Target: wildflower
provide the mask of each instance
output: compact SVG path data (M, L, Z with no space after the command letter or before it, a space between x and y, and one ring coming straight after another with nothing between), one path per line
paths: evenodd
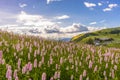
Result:
M63 62L63 58L61 56L60 60L60 64L64 63Z
M80 75L79 80L82 80L82 75Z
M30 60L30 53L28 53L28 60Z
M97 70L97 64L94 69L94 72L98 71Z
M86 80L89 80L89 77L87 77Z
M73 74L72 76L71 74L71 80L75 79L74 78Z
M42 58L41 62L44 63L44 56L42 56Z
M8 66L7 72L6 73L6 77L8 80L12 80L12 73L11 66Z
M89 64L89 68L92 68L93 63L90 59Z
M30 62L28 62L27 67L27 68L30 72L32 69L32 63Z
M114 70L117 70L117 65L114 65Z
M0 59L2 59L3 54L1 50L0 53Z
M86 77L87 73L87 71L85 69L83 72L83 77Z
M27 70L26 64L22 69L22 74L25 74Z
M2 59L0 63L5 64L5 59Z
M19 80L17 76L15 79L15 80Z
M52 78L51 76L50 80L54 80L53 76Z
M50 58L50 64L54 63L53 62L53 60L51 56Z
M38 66L41 67L42 63L40 60Z
M15 70L14 73L13 77L16 79L17 77L17 70Z
M37 68L37 59L35 59L34 62L34 68Z
M20 71L21 60L19 57L18 62L18 68Z
M107 62L105 68L108 68L108 64Z
M104 70L103 75L106 76L106 71L105 72Z
M14 56L16 56L16 53L14 51Z
M114 80L115 75L114 72L113 68L112 71L111 75Z
M107 53L105 53L104 56L107 57L111 56L111 53L109 52Z
M42 74L42 79L40 80L46 80L46 76L47 76L45 72L43 73Z
M37 54L35 49L34 56L35 58Z
M54 75L54 79L60 79L60 71L56 71Z

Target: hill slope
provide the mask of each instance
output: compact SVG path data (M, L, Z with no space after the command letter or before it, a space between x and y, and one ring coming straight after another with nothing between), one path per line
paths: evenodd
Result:
M120 50L116 48L97 47L90 45L84 45L77 43L77 44L69 42L62 42L46 40L36 37L32 36L20 35L13 35L15 34L0 31L0 80L103 80L107 79L110 80L120 80L120 54Z
M120 47L120 45L117 44L120 44L120 27L116 28L113 28L105 29L98 31L88 33L82 34L78 34L80 35L74 36L71 40L71 41L78 42L86 43L90 38L94 40L96 38L112 38L115 40L111 42L113 43L107 44L107 46L112 47Z

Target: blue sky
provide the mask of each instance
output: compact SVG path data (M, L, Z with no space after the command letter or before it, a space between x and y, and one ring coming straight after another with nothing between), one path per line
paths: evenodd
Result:
M36 27L37 26L41 27L48 26L55 26L64 28L72 26L76 23L77 24L83 25L88 27L92 27L96 28L96 27L100 28L109 27L116 27L120 26L120 1L118 0L1 0L0 3L0 26L5 25L17 25L17 27L20 26L32 26Z

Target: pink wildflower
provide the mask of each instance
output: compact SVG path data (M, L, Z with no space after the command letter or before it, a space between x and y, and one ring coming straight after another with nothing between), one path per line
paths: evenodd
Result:
M30 62L28 62L27 67L27 68L30 72L32 69L32 63Z
M13 79L12 78L12 73L11 66L8 66L8 68L6 74L6 78L9 80Z
M85 69L83 72L83 77L86 77L87 73L87 71Z
M43 73L42 74L42 79L40 80L46 80L46 76L47 76L45 72Z
M117 65L114 65L114 70L117 70Z
M2 59L3 54L1 50L0 53L0 59Z
M82 75L80 75L79 80L82 80Z
M89 64L89 68L92 68L93 63L90 59Z
M34 68L37 68L37 59L35 59L34 62Z
M17 77L17 70L15 70L14 73L13 77L16 79Z
M20 71L21 60L22 59L18 59L18 68Z
M112 71L111 75L114 80L115 74L113 68Z
M94 69L94 72L98 71L97 70L97 64Z

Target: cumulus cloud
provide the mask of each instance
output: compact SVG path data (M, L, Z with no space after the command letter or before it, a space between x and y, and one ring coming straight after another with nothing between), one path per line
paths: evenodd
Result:
M66 33L73 33L85 31L88 31L87 27L84 25L77 23L73 23L72 25L64 28L61 28L61 32Z
M89 8L95 7L96 5L97 4L86 2L84 2L84 5Z
M54 18L60 20L71 18L69 17L71 16L66 15L61 15L63 16L58 16Z
M97 24L97 22L90 22L92 23L88 23L91 25Z
M55 17L51 18L53 19L49 19L42 15L37 15L29 14L23 11L21 11L20 14L16 15L13 16L13 18L11 14L10 16L12 17L12 21L14 16L15 21L14 19L13 23L14 22L11 26L11 22L10 25L9 23L5 23L9 25L1 25L0 28L0 29L15 32L13 33L24 34L38 36L46 38L52 38L50 39L55 38L56 40L56 37L61 38L65 37L64 38L70 37L68 38L70 38L75 35L79 34L83 32L89 31L88 26L83 25L79 23L73 23L72 25L64 27L61 26L62 22L55 21L57 20L53 18ZM1 11L0 13L1 15ZM1 19L3 19L2 17Z
M27 6L27 4L23 4L19 3L19 7L23 8Z
M118 6L118 4L109 4L108 7L103 9L104 12L109 11L110 11L114 8Z
M62 0L47 0L47 4L50 4L51 2L60 1Z
M50 20L40 15L35 15L27 14L27 13L23 11L22 10L20 14L19 14L17 18L17 22L18 22L24 25L31 26L51 26L56 24L57 23L53 22Z
M44 30L45 33L60 33L60 27L54 26L48 26L50 27L45 27Z

